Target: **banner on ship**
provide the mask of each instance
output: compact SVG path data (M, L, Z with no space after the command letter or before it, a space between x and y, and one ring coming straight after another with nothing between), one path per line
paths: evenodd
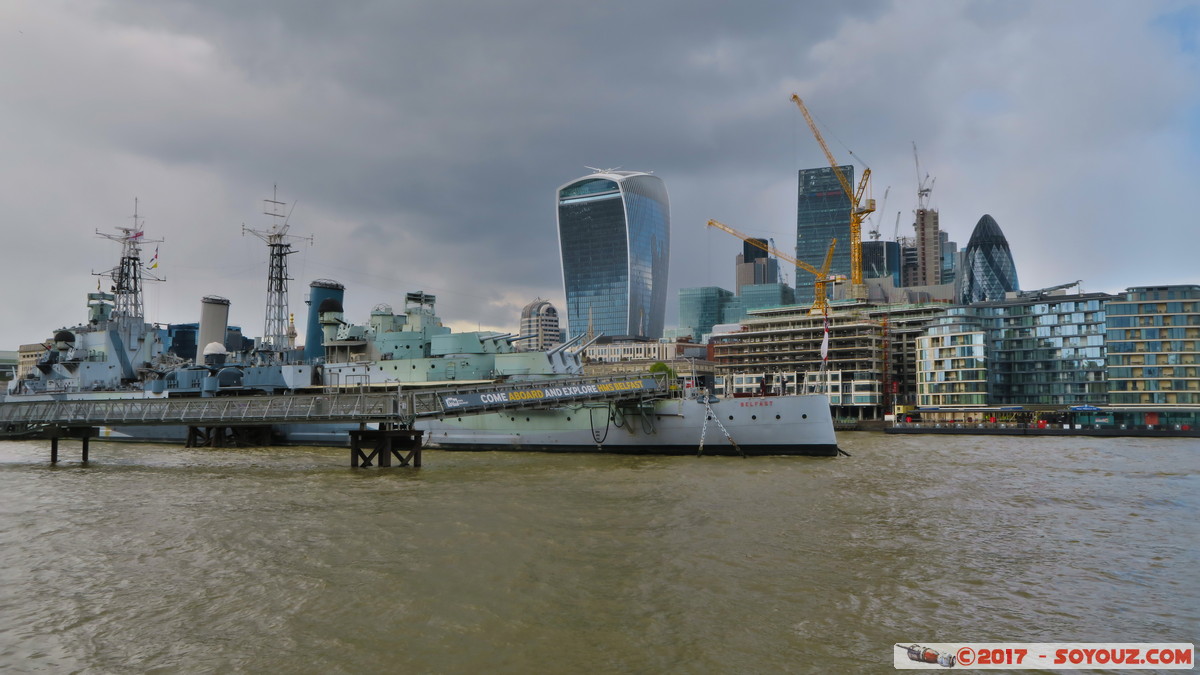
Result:
M659 383L653 378L644 378L636 380L557 386L543 386L521 390L447 394L441 397L443 408L447 410L466 409L501 405L505 406L514 403L532 403L593 398L615 393L637 391L653 392L660 389Z

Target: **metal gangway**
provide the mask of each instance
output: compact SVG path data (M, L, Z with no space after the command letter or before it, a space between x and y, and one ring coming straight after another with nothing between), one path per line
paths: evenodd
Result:
M613 376L466 385L452 388L405 389L398 385L384 391L361 389L350 391L247 396L132 398L7 402L0 404L0 436L27 433L50 427L145 426L225 427L317 423L373 423L409 426L418 419L479 414L509 410L547 408L572 403L612 402L658 398L670 394L665 380L649 376Z

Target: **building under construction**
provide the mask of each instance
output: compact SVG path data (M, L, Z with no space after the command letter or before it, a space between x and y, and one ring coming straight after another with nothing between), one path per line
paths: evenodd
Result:
M863 420L881 419L895 405L916 402L916 341L929 321L946 313L946 303L906 305L875 305L859 300L831 304L828 316L829 344L827 361L821 355L827 317L812 313L807 305L754 310L741 323L741 331L714 336L714 355L724 394L736 396L768 392L827 392L836 417Z

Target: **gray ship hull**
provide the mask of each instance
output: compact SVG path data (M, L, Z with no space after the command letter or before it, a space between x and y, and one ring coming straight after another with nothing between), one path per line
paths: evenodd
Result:
M782 455L835 456L838 450L827 398L819 394L757 398L714 398L707 406L699 399L663 399L642 406L612 407L605 405L578 406L422 420L415 426L425 432L424 447L460 451L604 452L630 454L691 455L700 452L703 438L703 455ZM272 439L280 444L328 446L347 446L349 431L357 426L341 424L276 425ZM99 440L182 442L187 435L184 427L117 427L101 429Z
M498 450L604 452L639 454L697 454L703 437L703 454L790 455L834 456L838 451L827 397L817 395L774 397L717 399L706 405L698 399L659 400L646 407L620 408L581 406L424 421L417 426L426 431L425 446L451 450Z

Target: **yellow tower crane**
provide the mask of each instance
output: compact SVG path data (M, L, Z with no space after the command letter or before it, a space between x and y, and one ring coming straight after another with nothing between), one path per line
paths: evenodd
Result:
M867 299L866 287L863 280L861 236L862 224L867 215L875 211L875 200L871 198L864 199L871 172L869 168L864 168L857 190L852 189L848 179L839 168L839 165L826 144L805 104L797 94L793 94L791 99L800 109L814 136L824 153L851 204L850 215L850 250L851 256L850 297L857 299Z
M793 264L797 267L814 275L816 279L814 286L814 302L810 310L810 314L824 314L828 308L828 302L826 297L825 286L829 278L829 270L837 240L832 239L821 270L809 264L794 258L763 242L718 221L710 219L707 224L730 234L785 261Z

